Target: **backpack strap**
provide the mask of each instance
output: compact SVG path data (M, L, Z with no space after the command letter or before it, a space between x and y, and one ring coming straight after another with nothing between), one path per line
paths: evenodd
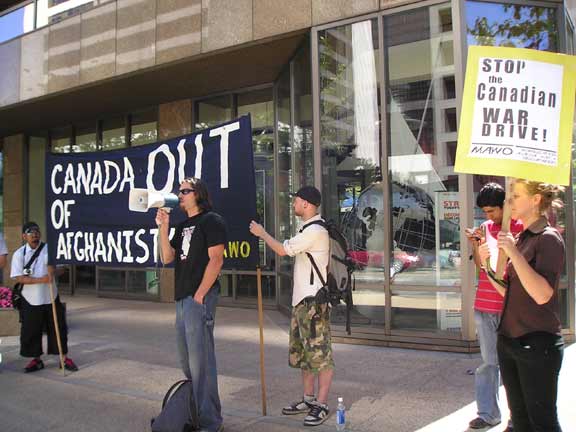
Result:
M176 392L179 387L188 381L189 380L180 380L173 384L170 388L165 395L165 396L162 403L162 408L164 408L167 402L172 395Z
M315 261L312 256L309 252L305 252L308 257L311 263L323 286L327 285L323 277L322 276L320 271Z
M325 221L321 219L319 220L315 220L304 225L300 228L299 233L303 232L307 227L314 225L319 225L327 229L327 225Z
M44 248L45 244L41 242L40 244L26 264L24 265L23 269L29 269L33 263L39 255L43 248ZM23 253L23 259L26 251L25 247Z
M323 286L327 285L320 272L318 267L315 261L310 253L306 252L306 256L307 255L311 263ZM327 230L327 226L326 222L322 219L318 220L315 220L306 224L300 228L299 233L301 233L308 227L314 225L319 225L323 227ZM315 273L311 272L310 279L310 284L312 285L314 281L314 274Z

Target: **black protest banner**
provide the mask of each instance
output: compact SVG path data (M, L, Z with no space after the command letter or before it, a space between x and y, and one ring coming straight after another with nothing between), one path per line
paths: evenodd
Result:
M256 215L256 192L250 116L245 116L236 120L192 134L148 145L104 152L47 155L46 164L47 236L50 262L56 264L93 264L118 267L152 267L158 264L158 231L155 221L155 209L144 213L130 212L128 206L130 189L137 188L163 193L176 192L180 183L186 177L197 177L206 182L216 211L225 218L228 229L228 243L225 249L225 269L254 269L258 263L258 243L248 230L249 223ZM171 226L185 219L185 214L176 208L172 213Z

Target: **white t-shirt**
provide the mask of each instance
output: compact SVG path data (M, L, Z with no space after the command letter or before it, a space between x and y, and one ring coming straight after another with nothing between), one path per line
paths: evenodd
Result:
M0 234L0 255L7 255L8 253L7 247L3 236L4 235Z
M329 260L329 238L328 231L320 225L315 224L307 227L305 230L288 240L284 241L283 246L288 256L295 257L294 272L294 280L292 300L292 306L296 305L305 298L311 296L315 296L319 289L322 288L322 283L312 266L306 252L311 254L325 281L327 277L327 268ZM301 223L299 228L316 220L322 220L319 214Z
M24 297L29 304L37 306L37 305L50 304L51 302L49 283L41 283L39 284L24 284L22 292ZM36 251L26 244L13 253L11 265L11 278L13 278L24 275L23 270L24 266ZM32 264L30 268L32 272L30 276L36 278L40 278L47 275L48 259L48 248L46 244L39 255ZM54 297L58 296L56 284L54 284Z

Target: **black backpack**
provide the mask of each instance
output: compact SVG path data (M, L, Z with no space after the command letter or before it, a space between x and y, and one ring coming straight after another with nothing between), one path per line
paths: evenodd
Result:
M306 253L311 263L323 286L320 296L324 295L329 303L334 307L338 305L343 301L346 305L346 330L349 335L351 334L351 311L353 306L353 302L352 289L353 291L352 277L355 267L354 263L348 255L348 246L347 241L333 221L315 220L303 226L300 230L301 232L308 227L315 224L322 226L328 231L329 237L329 249L330 253L329 262L327 270L327 281L325 281L318 267L311 254Z
M196 406L193 388L191 380L182 380L175 383L167 392L163 400L161 412L157 417L151 420L151 428L152 432L190 432L199 430L199 421Z

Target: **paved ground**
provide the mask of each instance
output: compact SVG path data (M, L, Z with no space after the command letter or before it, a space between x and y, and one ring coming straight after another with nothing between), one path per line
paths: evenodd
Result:
M70 354L81 368L79 372L64 376L58 369L55 357L46 360L47 368L34 374L22 374L24 360L18 357L18 340L14 337L2 338L0 351L3 355L0 377L0 432L132 432L147 431L150 418L157 414L164 393L170 384L181 377L176 358L173 325L174 316L173 305L133 301L75 297L67 298L70 333ZM330 403L334 408L337 395L343 396L349 410L350 430L355 432L466 431L468 421L475 416L473 377L466 372L479 365L479 356L336 344L335 349L337 372ZM299 374L287 366L288 318L276 311L265 311L266 375L268 398L268 416L261 417L257 315L256 310L218 308L216 333L220 388L227 432L287 432L311 429L302 427L300 418L287 418L280 415L281 407L300 393ZM559 403L561 422L566 432L576 430L576 394L568 387L576 382L576 345L567 349L562 372ZM335 428L332 418L314 431L331 431ZM491 431L503 431L501 425Z

